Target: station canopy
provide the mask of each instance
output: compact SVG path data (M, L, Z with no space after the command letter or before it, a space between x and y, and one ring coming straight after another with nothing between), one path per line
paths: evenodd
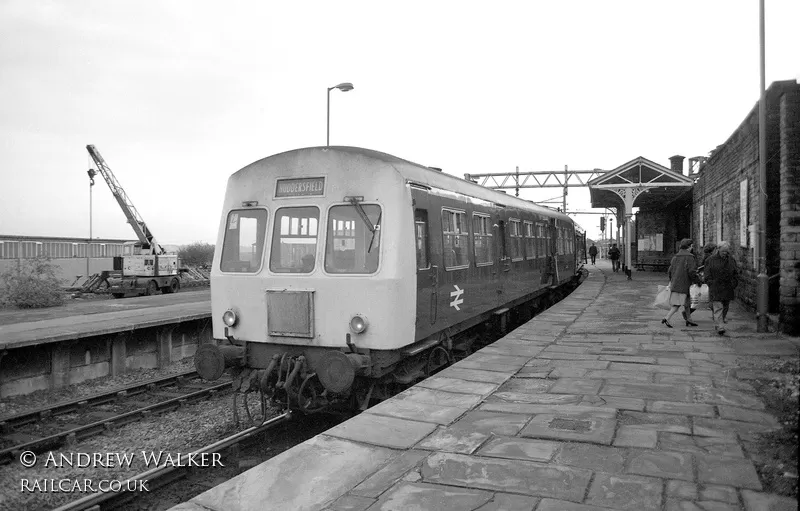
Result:
M592 208L615 208L619 215L625 214L630 215L633 207L646 208L665 208L680 202L691 201L691 191L694 179L640 156L588 182Z

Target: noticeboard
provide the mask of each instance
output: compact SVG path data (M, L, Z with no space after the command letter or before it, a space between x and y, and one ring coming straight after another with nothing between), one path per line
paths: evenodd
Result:
M324 195L325 181L325 177L314 177L310 178L302 178L278 179L276 185L275 198L292 197L315 196L320 196Z

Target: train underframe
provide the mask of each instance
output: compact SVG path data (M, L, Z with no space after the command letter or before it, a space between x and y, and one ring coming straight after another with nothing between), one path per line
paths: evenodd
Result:
M583 273L578 273L573 279L557 288L544 289L510 303L500 310L491 311L454 326L402 349L388 351L359 349L354 343L348 343L349 352L337 349L228 340L216 345L206 344L199 347L195 357L195 365L200 375L209 381L219 378L227 367L232 373L234 394L234 419L239 422L239 399L243 401L243 408L249 419L254 420L248 403L255 396L263 417L268 406L309 414L324 412L351 412L364 409L428 377L454 362L462 359L493 341L492 332L503 334L513 325L523 323L565 296L581 282Z

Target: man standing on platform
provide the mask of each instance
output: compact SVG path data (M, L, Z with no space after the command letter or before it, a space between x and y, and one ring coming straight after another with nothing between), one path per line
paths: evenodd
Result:
M608 251L608 255L612 263L612 270L615 272L619 271L620 265L619 261L621 252L617 247L617 244L613 244L611 249Z
M716 252L706 260L704 271L705 280L709 287L709 299L711 303L713 318L716 332L722 336L725 332L726 317L729 309L730 301L735 298L735 289L738 284L738 276L739 272L737 263L730 253L730 246L728 242L722 240L717 247Z
M598 250L594 243L593 243L591 247L589 249L589 254L591 258L591 264L595 266L596 255L597 257Z

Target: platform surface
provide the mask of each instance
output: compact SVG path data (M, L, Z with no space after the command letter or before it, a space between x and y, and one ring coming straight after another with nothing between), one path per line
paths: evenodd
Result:
M0 312L0 349L8 349L62 341L156 326L211 317L210 289L182 291L174 294L118 299L72 301L60 307L27 310L7 309Z
M650 305L665 274L636 272L631 282L602 261L590 268L590 277L571 295L500 340L391 399L175 507L172 511L299 510L534 510L538 511L649 510L797 510L794 499L764 493L759 476L745 448L754 435L780 427L746 382L735 379L737 357L750 353L797 356L797 340L772 334L756 334L753 316L733 307L726 337L716 335L707 309L694 313L699 327L684 327L678 315L671 330L659 323L665 312Z

